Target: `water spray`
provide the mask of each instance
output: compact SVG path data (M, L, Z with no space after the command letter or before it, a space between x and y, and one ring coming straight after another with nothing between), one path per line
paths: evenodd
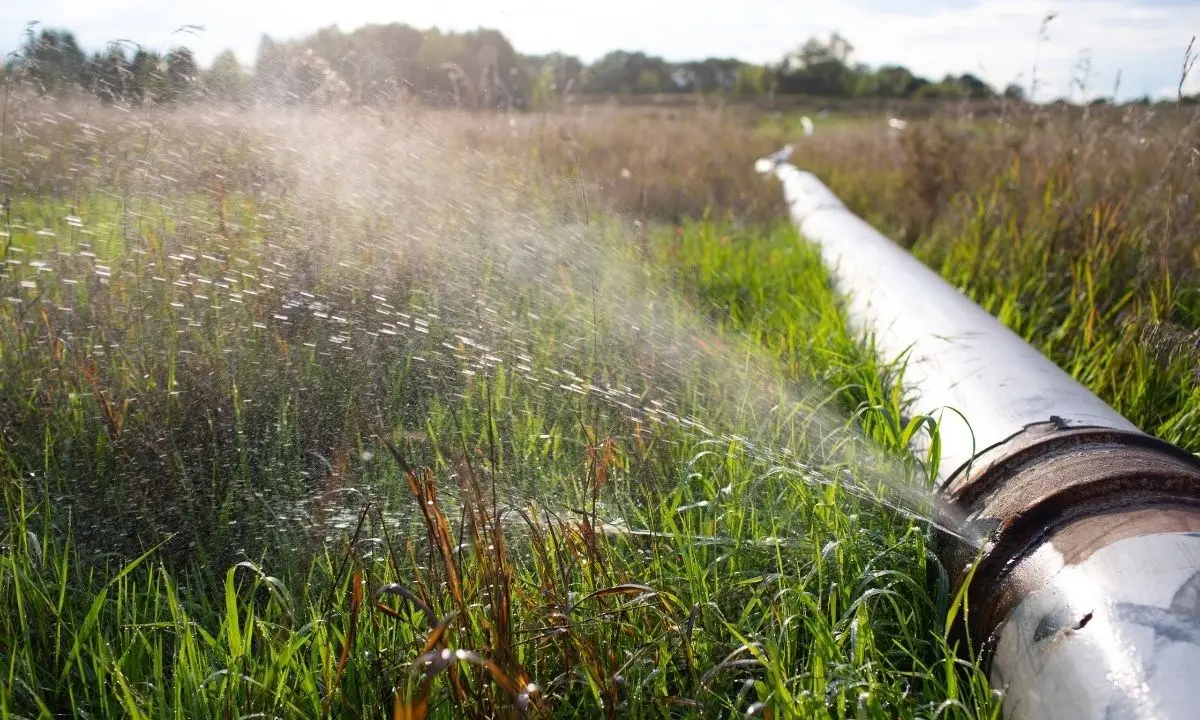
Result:
M968 601L958 629L959 650L983 658L994 687L1004 693L1005 718L1194 718L1200 701L1200 603L1200 459L1144 433L918 260L848 210L819 179L789 163L790 148L756 162L756 171L776 176L782 183L792 221L807 239L817 244L857 330L871 337L881 357L905 359L904 384L913 397L912 412L939 418L939 444L921 436L914 449L938 469L939 493L964 524L959 537L942 536L941 555L952 580L952 594L964 588Z

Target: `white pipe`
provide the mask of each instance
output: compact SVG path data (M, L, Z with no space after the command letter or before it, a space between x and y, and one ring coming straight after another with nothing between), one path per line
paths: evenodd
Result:
M1032 720L1043 717L1146 720L1196 717L1200 712L1200 691L1195 674L1200 664L1200 576L1196 565L1200 552L1200 534L1177 532L1129 537L1099 549L1079 564L1064 564L1052 544L1044 545L1033 560L1061 567L1052 582L1021 601L998 634L991 676L993 686L1004 691L1004 715L1007 720Z
M772 172L782 183L791 218L804 237L818 245L824 261L845 300L850 321L859 331L872 336L878 353L886 361L906 356L903 386L914 393L913 412L938 417L942 449L938 474L944 479L986 447L1001 442L1031 424L1059 416L1069 425L1090 425L1137 431L1136 427L930 269L854 214L818 178L786 162L786 154L758 161L759 172ZM919 439L917 451L928 456L928 436Z
M781 179L793 221L806 238L816 243L846 303L850 322L872 338L883 359L907 358L902 384L914 394L912 411L940 418L940 476L955 481L942 490L974 520L998 521L981 561L951 553L951 573L980 587L969 590L975 616L986 618L973 639L991 646L990 680L1004 695L1003 717L1014 720L1048 717L1146 719L1195 717L1200 707L1200 684L1193 679L1200 664L1200 464L1193 456L1147 436L931 270L852 213L817 178L787 163L787 149L755 165ZM1063 426L1094 426L1069 432Z

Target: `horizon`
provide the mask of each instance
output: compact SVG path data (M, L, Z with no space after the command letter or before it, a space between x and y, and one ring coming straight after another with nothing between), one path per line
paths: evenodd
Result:
M603 7L559 5L541 0L518 0L503 9L478 0L390 8L380 0L350 0L337 4L269 0L250 9L236 7L232 0L216 0L191 9L166 7L143 0L121 0L100 9L77 0L49 0L33 17L18 9L0 9L0 48L6 54L19 46L25 24L36 20L41 28L70 30L89 54L116 40L131 40L156 51L186 45L204 67L223 49L231 49L245 67L251 67L262 34L277 40L295 39L332 25L347 33L368 24L404 23L417 28L462 32L484 27L501 31L519 53L535 56L560 51L590 64L610 50L641 52L675 62L726 56L757 64L775 63L810 37L840 33L856 48L850 60L875 67L895 63L931 80L970 72L998 89L1015 82L1029 91L1037 72L1031 100L1114 98L1122 101L1148 96L1155 99L1175 97L1189 40L1200 32L1200 0L1081 0L1067 4L1022 0L934 0L895 9L878 0L856 0L833 7L807 3L807 9L786 0L746 0L733 10L716 0L666 1L650 8L628 0L614 0ZM1185 94L1200 92L1200 73L1192 72L1184 86ZM202 31L180 31L187 25L202 26Z

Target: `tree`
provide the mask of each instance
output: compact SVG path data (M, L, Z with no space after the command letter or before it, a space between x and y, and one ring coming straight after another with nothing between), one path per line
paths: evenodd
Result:
M588 67L576 57L555 53L539 57L519 55L502 32L482 28L468 33L421 31L405 24L368 25L345 34L336 25L322 28L308 37L282 42L261 35L252 77L229 51L222 52L207 71L200 71L190 50L177 47L164 56L139 47L130 61L120 44L86 57L72 34L61 30L27 31L22 47L3 70L18 71L44 93L61 95L84 87L105 102L166 103L191 100L202 95L224 102L245 103L253 99L286 103L350 102L379 105L413 94L432 104L504 109L552 106L556 99L577 91L596 93L719 93L745 97L774 96L777 91L828 97L965 99L979 100L997 97L997 91L974 74L948 75L933 83L900 65L885 65L876 69L853 61L854 46L841 34L810 38L775 64L749 65L728 57L675 63L640 52L612 51ZM1023 100L1023 90L1011 84L1002 93L1009 100Z
M740 60L729 58L710 58L699 61L680 63L677 68L684 73L687 81L681 90L689 92L733 92L737 83L738 73L743 64Z
M168 101L169 89L166 73L166 64L162 57L156 52L139 47L130 65L131 84L128 93L129 99L136 103L162 103Z
M166 71L168 92L167 101L188 101L193 99L198 95L201 88L199 81L200 73L192 52L184 47L178 47L168 53L166 59Z
M231 50L224 50L215 57L211 67L204 77L205 92L208 96L221 102L243 104L249 102L252 79L242 67Z
M561 97L580 90L584 80L585 66L577 57L556 52L541 57L527 56L523 60L528 72L532 77L541 77L543 73L549 73L550 89Z
M92 70L91 89L102 102L111 103L126 99L131 85L131 69L123 48L119 44L110 44L105 54L95 54L91 61Z
M956 81L964 96L969 99L976 100L989 99L996 96L994 89L987 83L973 74L967 73L960 76Z
M477 107L509 108L529 91L522 79L519 66L519 56L506 37L497 30L480 29L463 36L463 56L458 64L468 76L477 92Z
M962 89L953 75L946 75L941 81L934 83L927 83L918 88L913 94L914 98L930 100L942 100L961 99L963 95Z
M347 41L341 57L331 63L349 84L355 101L360 103L377 104L395 101L405 94L418 88L423 74L419 58L422 41L422 32L404 24L370 25L358 29L346 37ZM329 52L326 48L317 52Z
M847 63L853 52L853 46L843 37L835 32L825 43L817 38L810 38L798 50L786 55L779 71L779 87L782 92L841 97L849 96L855 88L857 79Z
M662 76L650 69L644 69L639 72L636 80L632 88L633 92L638 93L655 93L660 92L664 89L662 84L663 80Z
M473 107L475 100L475 92L468 73L462 69L461 63L465 55L463 40L461 36L452 33L442 34L437 28L423 34L417 58L422 69L420 87L426 99L436 104L445 104L451 102L458 104L466 101Z
M1004 88L1003 97L1008 100L1016 102L1023 102L1025 99L1025 91L1023 87L1016 83L1010 83Z
M533 110L545 110L553 107L558 97L554 73L552 66L540 66L540 69L530 85L530 104Z
M526 79L530 106L536 109L543 109L551 107L555 101L579 90L582 86L585 67L578 58L560 53L551 53L544 56L524 56L519 59L522 74Z
M53 29L45 29L36 37L30 34L20 54L20 61L28 77L43 94L61 95L86 85L88 69L87 58L72 33Z
M252 86L254 96L260 100L278 103L286 100L288 80L287 75L286 48L277 43L268 35L264 34L260 39L256 54Z
M597 93L616 93L657 92L669 89L681 89L672 76L672 68L661 58L649 56L640 52L629 52L617 50L609 53L597 60L589 69L586 91Z
M762 66L745 64L738 68L734 86L734 93L740 97L759 97L765 93L767 84L767 68Z
M918 78L906 67L895 65L885 65L877 69L874 73L876 81L876 92L878 97L893 99L910 97L925 81Z
M864 98L876 97L880 95L879 78L865 63L856 63L852 69L851 75L853 86L850 93L853 97Z

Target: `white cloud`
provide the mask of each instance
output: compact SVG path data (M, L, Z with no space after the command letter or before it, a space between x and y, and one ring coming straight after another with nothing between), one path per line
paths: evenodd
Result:
M1174 7L1152 6L1117 0L1085 0L1068 3L1050 3L1033 0L984 0L970 7L944 9L922 18L889 12L877 22L863 23L847 34L863 49L862 57L871 63L885 62L890 57L904 57L914 70L933 75L945 70L977 73L998 86L1017 80L1028 88L1036 69L1040 98L1080 93L1071 80L1081 75L1081 61L1087 57L1091 67L1086 80L1086 94L1110 93L1120 70L1122 77L1122 95L1137 95L1156 89L1172 79L1189 37L1200 28L1200 6ZM1058 15L1041 31L1043 19L1053 11Z
M22 23L31 19L73 29L87 46L94 48L113 38L128 37L161 48L181 40L169 33L187 22L207 26L205 34L184 37L203 63L225 47L232 47L244 61L251 61L261 33L292 37L335 23L347 30L369 22L406 22L413 25L463 29L485 26L501 28L519 50L538 53L561 48L590 60L613 48L638 49L680 60L708 55L734 56L758 62L773 61L811 35L840 31L858 48L857 59L873 64L897 62L928 76L972 71L998 86L1017 80L1028 86L1036 64L1041 98L1069 94L1074 68L1085 53L1091 57L1090 94L1110 93L1118 70L1122 72L1122 96L1154 93L1176 84L1182 51L1191 35L1200 33L1200 3L1166 5L1126 0L978 0L945 0L904 5L880 0L821 1L803 0L611 0L595 3L542 0L455 0L395 3L384 0L258 0L210 0L185 6L153 0L45 0L35 8L0 7L0 47L15 45ZM1050 11L1059 13L1039 43L1039 26Z
M1182 88L1183 95L1200 95L1200 64L1187 75L1181 89L1177 78L1174 83L1161 87L1151 95L1163 97L1176 97Z

